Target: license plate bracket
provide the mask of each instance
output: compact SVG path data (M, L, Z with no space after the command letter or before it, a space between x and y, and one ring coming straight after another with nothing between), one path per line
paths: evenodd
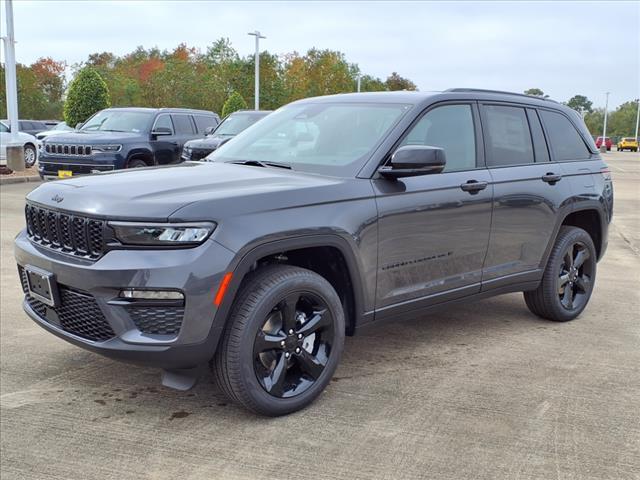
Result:
M26 266L25 269L27 279L27 283L29 295L47 305L54 307L59 304L59 295L57 285L54 274L33 266Z

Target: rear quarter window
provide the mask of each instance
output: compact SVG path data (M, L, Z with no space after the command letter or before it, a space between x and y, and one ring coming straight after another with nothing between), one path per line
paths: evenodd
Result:
M218 125L218 122L215 116L211 115L195 115L193 116L196 125L197 133L204 134L205 130L210 127L214 127Z
M590 152L585 142L572 123L562 114L541 109L540 114L545 127L550 145L554 156L554 160L561 161L582 160L590 157Z

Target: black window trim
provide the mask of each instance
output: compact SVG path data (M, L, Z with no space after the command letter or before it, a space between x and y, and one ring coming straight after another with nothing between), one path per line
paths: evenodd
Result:
M560 110L549 108L539 107L535 107L547 141L551 162L556 163L570 163L580 161L594 160L594 154L589 146L582 133L580 128L577 127L570 117ZM542 110L559 114L566 118L582 140L587 151L587 156L584 158L580 158L568 160L557 160L556 154L549 136L547 127L545 124L543 117L538 110Z
M445 100L431 104L422 110L405 129L387 153L382 159L378 167L385 165L390 161L391 156L412 130L422 119L426 115L431 111L442 106L461 105L467 105L471 107L475 139L476 159L476 167L471 169L464 170L444 171L437 175L486 169L485 158L485 152L481 121L478 109L478 102L475 100Z
M541 117L537 110L538 109L526 107L525 111L529 125L530 132L532 139L534 155L534 164L545 164L552 163L552 155L550 149L550 142L547 133L544 129ZM542 139L547 152L548 161L538 161L538 156L537 151L536 144L531 123L531 119L530 115L535 115L538 120L538 123L540 126L542 134Z

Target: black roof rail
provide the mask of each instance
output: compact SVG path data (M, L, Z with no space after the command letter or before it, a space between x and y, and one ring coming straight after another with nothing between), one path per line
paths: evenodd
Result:
M553 102L558 104L558 102L552 99L527 94L496 90L485 89L469 88L451 88L444 91L447 92L468 92L485 93L500 94L516 96L541 100Z

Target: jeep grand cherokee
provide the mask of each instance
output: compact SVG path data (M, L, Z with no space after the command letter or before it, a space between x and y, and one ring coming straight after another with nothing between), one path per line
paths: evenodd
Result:
M187 389L193 382L195 366L210 363L221 390L245 407L266 415L283 415L308 405L328 385L342 353L344 338L369 324L418 315L465 300L521 291L532 313L555 322L573 320L586 308L595 284L597 262L605 252L614 199L610 175L580 117L571 109L549 100L507 93L455 88L438 94L408 92L348 94L300 100L277 110L214 152L210 162L188 162L177 166L138 169L44 184L27 195L27 228L16 237L15 253L25 294L24 311L43 328L70 342L103 355L164 369L163 383Z

